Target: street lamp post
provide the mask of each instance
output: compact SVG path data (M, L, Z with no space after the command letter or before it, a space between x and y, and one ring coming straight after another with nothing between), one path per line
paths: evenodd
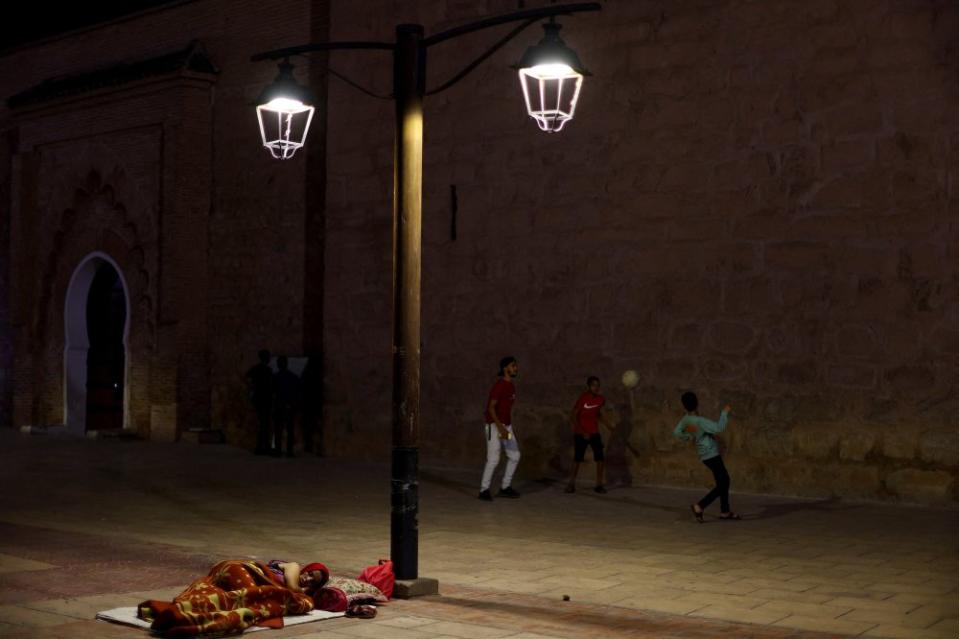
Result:
M418 442L419 436L421 267L423 102L425 91L425 50L422 45L423 29L420 25L401 25L396 28L396 47L394 55L394 90L396 125L394 156L393 246L392 437L391 506L391 555L398 579L418 579Z
M311 52L350 49L378 49L392 51L396 126L394 154L392 376L391 554L397 579L407 582L407 594L425 594L436 589L435 580L418 580L418 446L419 440L422 174L423 104L425 96L449 88L532 23L549 17L544 40L527 50L518 67L528 112L543 131L557 132L572 118L585 72L576 55L560 40L554 16L601 10L596 1L531 9L485 19L426 37L422 25L404 24L396 27L396 42L340 42L314 43L256 54L251 60L282 60L277 80L262 93L257 110L263 143L277 159L288 159L304 144L313 112L307 93L293 79L289 57ZM518 21L519 25L451 79L428 93L424 82L428 47L479 30Z

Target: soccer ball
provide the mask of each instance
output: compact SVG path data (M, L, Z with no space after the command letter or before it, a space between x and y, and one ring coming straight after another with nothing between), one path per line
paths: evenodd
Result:
M639 376L636 371L631 369L624 372L621 380L623 384L626 388L633 388L637 385L639 380Z

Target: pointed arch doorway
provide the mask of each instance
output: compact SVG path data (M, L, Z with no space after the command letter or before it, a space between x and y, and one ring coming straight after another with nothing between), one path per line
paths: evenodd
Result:
M110 430L128 427L127 354L127 339L129 328L129 292L122 272L114 260L104 253L96 252L84 258L72 275L65 300L65 412L67 429L77 434L95 430Z

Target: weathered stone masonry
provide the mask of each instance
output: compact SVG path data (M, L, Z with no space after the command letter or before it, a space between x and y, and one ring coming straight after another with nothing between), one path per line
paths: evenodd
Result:
M564 474L571 458L567 412L588 374L601 376L621 427L610 443L611 480L697 486L709 479L691 449L670 439L682 389L699 391L704 414L714 416L727 400L735 406L726 444L735 489L808 495L955 501L959 450L956 387L959 376L959 225L956 200L959 12L951 2L694 2L608 1L602 13L561 20L565 37L590 70L575 120L560 135L543 135L525 118L515 77L507 68L537 34L522 37L455 88L426 102L423 348L423 455L434 463L482 467L480 411L500 355L514 353L522 364L516 424L525 455L520 470L528 476ZM356 455L375 441L382 452L389 443L389 218L391 133L387 108L335 83L331 88L328 216L327 339L330 410L336 450ZM355 17L345 3L334 3L334 37L387 39L395 22L422 20L430 33L490 10L512 10L510 2L437 2ZM431 86L464 64L457 55L430 54ZM458 238L450 238L449 184L458 186ZM617 380L625 369L639 370L642 382L630 397ZM350 58L338 70L368 74L366 62ZM389 87L388 68L370 79L377 87ZM481 37L460 49L482 50Z
M588 374L601 376L618 430L609 440L610 482L703 486L709 478L690 448L671 439L682 389L696 389L706 416L732 402L727 458L735 489L807 495L956 503L959 468L959 203L954 182L959 166L959 9L953 2L889 0L606 0L601 13L562 19L564 37L590 70L574 120L561 134L543 135L526 116L512 64L541 33L535 25L448 91L426 99L423 276L422 463L481 469L480 414L500 356L513 353L521 362L516 426L525 455L519 471L528 477L563 476L571 458L567 413ZM0 106L0 231L5 249L0 254L0 420L12 426L62 421L63 294L77 261L97 249L116 259L131 287L130 416L138 433L168 440L195 424L224 428L231 442L250 446L253 424L241 378L258 347L289 354L324 352L327 451L385 459L389 447L392 151L392 102L371 98L334 79L326 88L325 57L296 62L321 99L308 149L289 162L274 162L259 147L250 103L275 73L273 65L248 62L253 52L315 40L390 40L396 23L421 22L428 33L517 7L515 0L255 3L195 0L7 52L0 57L0 87L6 97L57 78L171 54L196 39L216 72L175 71L14 109ZM390 92L391 64L386 52L331 53L329 66L383 95ZM446 80L500 36L490 31L430 51L429 87ZM628 368L640 372L641 383L631 394L618 381ZM459 197L454 241L449 186Z
M287 3L280 7L251 2L185 1L7 52L2 56L0 129L4 130L0 194L6 194L2 210L4 248L0 266L0 415L5 426L63 424L63 300L71 274L85 256L99 250L116 261L130 289L130 332L127 355L130 429L151 439L174 440L187 428L212 426L226 430L231 441L246 445L254 429L241 377L261 347L298 355L320 330L314 317L304 329L304 257L323 250L304 247L304 164L276 164L259 148L250 103L275 73L275 67L248 61L253 52L322 36L327 14L325 2ZM317 147L322 156L322 117Z

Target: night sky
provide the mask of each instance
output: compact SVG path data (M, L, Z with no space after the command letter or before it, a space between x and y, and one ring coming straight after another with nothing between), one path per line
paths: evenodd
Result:
M0 50L26 43L137 12L144 9L165 4L178 4L169 0L127 0L122 2L118 1L98 1L63 4L53 7L46 3L36 2L17 5L15 18L11 17L12 10L9 8L0 23Z

